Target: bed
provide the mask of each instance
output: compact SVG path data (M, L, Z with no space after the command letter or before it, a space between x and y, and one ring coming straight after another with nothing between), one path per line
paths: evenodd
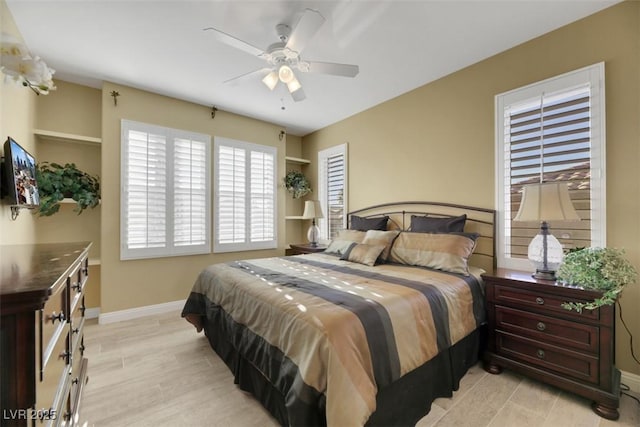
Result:
M253 394L282 425L302 426L413 425L428 412L434 399L451 396L468 369L478 361L484 337L485 311L481 273L495 266L495 212L489 209L434 202L401 202L378 205L349 213L350 227L333 240L325 253L236 261L208 266L199 275L185 303L182 316L205 333L213 349L228 366L240 388Z

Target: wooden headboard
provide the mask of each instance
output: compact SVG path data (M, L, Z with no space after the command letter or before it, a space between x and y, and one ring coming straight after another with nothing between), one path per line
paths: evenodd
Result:
M491 209L440 202L416 201L406 201L380 204L356 210L348 213L348 220L350 224L351 215L369 218L389 216L388 229L395 229L405 231L410 231L411 215L439 217L454 217L467 214L464 232L474 232L479 234L476 247L469 261L470 265L476 266L488 271L493 271L496 266L496 211Z

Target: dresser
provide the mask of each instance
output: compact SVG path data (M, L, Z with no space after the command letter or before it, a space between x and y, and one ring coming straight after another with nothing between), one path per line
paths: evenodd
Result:
M78 423L82 392L87 380L88 361L84 356L84 295L88 274L88 253L91 242L0 246L0 399L1 407L0 422L2 426L72 426Z
M569 301L586 302L600 296L599 292L586 290L553 282L533 279L529 272L501 269L497 269L494 273L482 275L485 284L489 326L487 350L484 355L485 369L490 373L499 374L504 367L591 400L593 410L599 415L608 419L618 419L620 371L614 367L615 327L615 306L607 305L595 310L584 310L580 313L562 308L561 303Z

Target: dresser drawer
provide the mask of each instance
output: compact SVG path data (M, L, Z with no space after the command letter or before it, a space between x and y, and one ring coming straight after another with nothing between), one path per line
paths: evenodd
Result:
M534 365L546 370L555 372L578 380L595 384L599 383L598 370L598 358L590 355L573 351L531 339L520 337L501 331L496 331L496 343L498 353L515 360Z
M534 313L502 306L495 306L496 329L505 331L524 336L541 341L559 345L564 348L569 348L584 352L597 353L599 348L599 328L592 325L587 325Z
M63 339L68 331L67 314L67 294L65 286L58 286L40 311L36 319L36 325L39 353L38 357L40 364L40 372L42 373L51 358L54 357L54 347L58 346L58 341Z
M584 310L580 313L573 310L568 310L562 307L562 303L567 302L567 298L546 293L527 290L527 289L506 286L494 285L494 302L497 304L518 307L528 310L532 309L541 312L549 314L556 313L568 318L573 318L585 320L588 319L598 321L600 313L599 309L593 310ZM571 301L580 302L589 302L587 301L581 301L574 298Z
M67 350L67 345L68 333L65 334L56 341L56 345L52 349L51 356L36 383L36 410L42 410L57 409L54 402L60 399L58 395L65 384L69 380L70 366L68 363ZM68 327L64 330L68 332Z

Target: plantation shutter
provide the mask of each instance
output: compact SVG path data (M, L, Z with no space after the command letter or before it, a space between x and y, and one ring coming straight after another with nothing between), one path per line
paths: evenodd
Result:
M204 142L181 138L175 140L174 151L174 237L176 246L203 245L208 239L208 219L207 215L208 191L206 144Z
M214 252L224 252L271 248L277 247L276 224L276 148L223 138L215 138L215 182L216 218Z
M574 208L580 217L581 221L550 221L551 233L568 249L575 247L604 247L606 243L606 199L605 64L601 62L500 94L495 96L496 142L496 191L495 195L497 212L496 259L498 267L522 270L532 268L526 256L529 243L539 231L540 224L512 221L520 207L522 186L531 183L550 182L567 183Z
M126 245L128 249L166 248L168 244L166 231L167 217L166 213L167 203L167 170L166 159L167 155L166 138L162 135L131 130L128 133L128 145L125 159L126 163L125 174L127 178L123 193L127 199L124 207L125 215Z
M346 157L346 144L319 152L319 197L324 215L324 218L319 220L319 226L322 236L329 239L335 238L339 231L346 228L346 182L347 178Z
M130 259L210 253L210 216L209 153L210 137L204 135L124 120L122 124L121 201L121 259Z
M553 221L549 223L552 233L567 248L591 246L591 92L589 83L576 87L549 94L543 93L534 98L508 106L504 111L506 149L508 154L505 158L508 163L506 168L509 172L510 220L518 211L522 197L522 187L527 184L546 182L564 182L568 184L570 197L582 221ZM535 222L511 222L510 248L512 257L526 257L528 245L533 237L539 232L540 223Z

